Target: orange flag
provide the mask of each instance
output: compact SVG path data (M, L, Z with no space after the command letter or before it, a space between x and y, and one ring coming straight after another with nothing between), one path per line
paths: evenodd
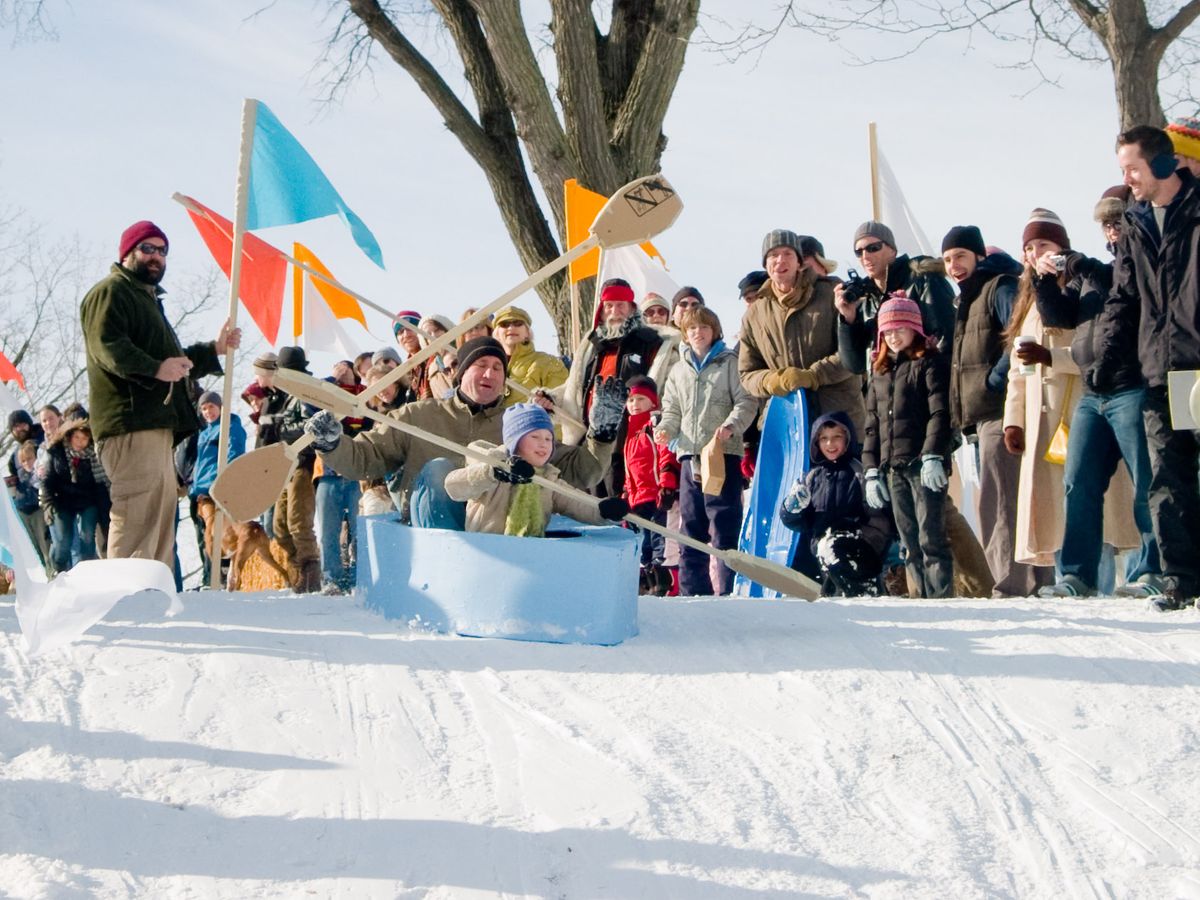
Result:
M279 330L288 264L281 252L255 235L246 232L243 239L240 299L253 320L270 345L275 345ZM185 208L213 257L226 276L230 277L233 226L231 222L188 196Z
M589 237L589 228L609 198L580 186L575 178L564 181L565 212L568 250ZM572 283L598 275L599 268L599 247L570 263L569 276ZM663 258L651 242L644 242L639 244L648 256Z
M4 382L15 381L23 391L27 389L22 375L4 354L0 351L0 381Z

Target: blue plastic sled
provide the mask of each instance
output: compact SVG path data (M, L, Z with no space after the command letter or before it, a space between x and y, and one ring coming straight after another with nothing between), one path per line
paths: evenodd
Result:
M750 497L745 510L738 550L789 566L801 536L783 525L778 514L782 500L796 479L803 476L809 469L809 427L805 391L801 390L783 397L773 397L768 401ZM740 573L735 576L734 596L774 598L780 594L751 581Z
M572 535L539 539L409 527L392 514L358 518L357 588L367 606L382 613L387 619L403 619L418 627L470 636L546 642L614 645L636 635L640 535L622 527L585 525L557 515L551 519L547 530Z

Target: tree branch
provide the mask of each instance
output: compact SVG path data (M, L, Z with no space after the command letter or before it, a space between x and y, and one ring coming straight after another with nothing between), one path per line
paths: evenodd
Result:
M1200 0L1189 0L1162 26L1155 30L1151 39L1159 51L1160 56L1170 44L1182 36L1183 32L1200 17Z

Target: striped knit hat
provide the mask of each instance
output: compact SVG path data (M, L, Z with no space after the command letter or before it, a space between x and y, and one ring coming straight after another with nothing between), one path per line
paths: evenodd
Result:
M901 292L897 292L890 297L880 308L877 315L877 326L878 334L881 340L885 332L905 327L909 327L920 336L925 337L921 307L917 302L908 298Z
M1031 213L1022 234L1022 247L1026 247L1032 240L1039 239L1052 241L1064 250L1070 250L1070 244L1066 229L1061 220L1055 213L1043 208L1035 208Z
M1113 223L1119 223L1130 201L1132 194L1129 187L1123 184L1111 187L1105 190L1094 208L1094 220L1102 224Z
M1174 120L1167 126L1165 130L1172 142L1175 152L1179 155L1200 160L1200 117L1182 117Z

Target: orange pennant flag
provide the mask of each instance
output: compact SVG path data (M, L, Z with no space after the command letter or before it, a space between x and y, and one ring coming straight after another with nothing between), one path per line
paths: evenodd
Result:
M314 287L328 305L336 319L354 319L367 329L365 317L361 306L357 300L348 293L318 278L311 278ZM334 279L333 275L314 253L302 244L294 243L294 258L329 278ZM301 284L303 277L300 273L296 273L301 276L294 280L296 303L301 296Z
M271 346L275 345L279 330L287 271L287 261L280 251L251 233L245 233L243 237L241 280L239 294L243 304L258 328ZM185 208L217 264L228 278L232 256L233 223L188 196Z
M603 195L581 187L574 178L564 181L565 212L568 250L587 239L590 227L608 199ZM572 284L599 274L599 247L570 263L569 276ZM639 245L649 256L663 258L651 242L644 242Z
M10 360L0 351L0 381L6 382L15 381L22 390L26 390L25 382L23 377Z

